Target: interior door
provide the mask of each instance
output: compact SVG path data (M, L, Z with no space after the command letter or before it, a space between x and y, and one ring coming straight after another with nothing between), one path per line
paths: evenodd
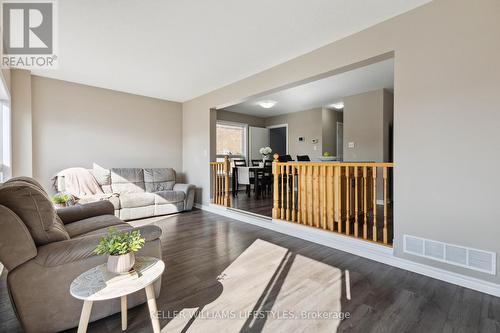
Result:
M273 128L270 129L270 146L273 150L273 154L277 152L280 156L282 155L286 155L287 153L287 129L284 125L283 127L279 127Z
M253 159L262 159L262 155L259 153L260 148L265 147L270 145L270 136L269 129L265 128L258 127L254 127L250 126L249 129L249 163Z

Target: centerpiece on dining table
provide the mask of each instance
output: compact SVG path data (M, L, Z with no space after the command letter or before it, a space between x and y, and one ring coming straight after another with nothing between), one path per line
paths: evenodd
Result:
M272 152L272 151L271 147L268 146L260 148L259 152L262 156L263 161L260 166L262 167L265 165L265 161L268 160L270 160Z

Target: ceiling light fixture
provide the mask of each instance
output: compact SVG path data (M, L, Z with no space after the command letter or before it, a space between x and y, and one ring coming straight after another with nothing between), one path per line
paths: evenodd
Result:
M263 101L259 101L257 104L263 108L267 109L272 108L275 104L276 106L277 102L272 100L267 100Z
M337 110L343 109L344 108L344 104L343 102L339 102L337 103L331 104L331 108L332 107Z

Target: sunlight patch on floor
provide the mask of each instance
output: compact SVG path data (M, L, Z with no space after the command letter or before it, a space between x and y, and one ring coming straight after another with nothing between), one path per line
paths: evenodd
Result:
M218 280L223 286L222 294L214 301L200 309L184 309L161 330L165 332L237 332L241 331L276 332L302 331L335 332L340 321L335 315L341 312L342 282L342 273L339 269L294 253L287 249L259 239L250 246L228 267L220 275Z

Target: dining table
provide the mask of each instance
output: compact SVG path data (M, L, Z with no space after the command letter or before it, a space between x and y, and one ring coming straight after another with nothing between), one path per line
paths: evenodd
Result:
M238 188L238 169L247 169L249 173L253 174L254 181L257 177L257 172L260 170L264 170L265 168L266 167L256 166L236 166L232 168L232 196L235 197L237 196ZM260 198L262 191L261 187L259 182L254 182L256 197L257 199ZM252 191L248 191L248 194L249 198L251 194L250 192Z

